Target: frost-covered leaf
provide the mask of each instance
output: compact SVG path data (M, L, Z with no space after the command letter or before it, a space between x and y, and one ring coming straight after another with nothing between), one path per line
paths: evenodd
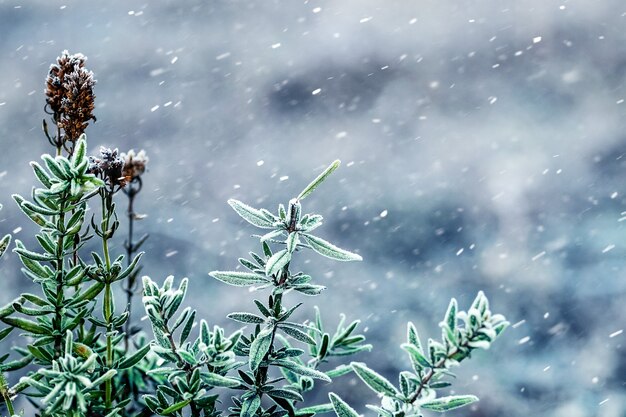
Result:
M227 315L227 317L231 319L242 323L246 323L259 324L264 323L265 320L261 317L250 313L240 312L234 312Z
M262 228L270 229L274 227L272 222L259 210L247 205L244 203L235 199L229 199L228 203L242 218L250 223L255 226Z
M314 251L315 251L323 256L340 261L358 261L363 260L361 256L340 248L321 238L307 234L302 234L302 235Z
M270 327L266 327L258 334L250 346L249 361L249 367L253 372L257 370L260 364L269 350L271 346L272 342L272 333L273 329Z
M242 402L241 407L240 417L253 417L261 405L261 398L256 394L249 397Z
M0 241L0 257L3 255L10 243L11 239L11 235L6 234Z
M271 363L277 366L283 367L293 372L302 376L306 376L322 380L327 382L331 382L331 379L325 374L312 368L305 366L299 364L289 360L284 360L275 360Z
M240 382L238 380L210 372L202 372L200 375L201 379L207 384L211 386L220 387L235 387L240 385Z
M479 401L478 397L471 395L463 395L459 396L452 396L442 397L427 401L419 405L421 408L426 409L433 411L440 412L444 412L470 404Z
M331 401L334 410L337 417L359 417L358 413L337 395L331 392L329 394L329 398Z
M262 283L267 283L268 281L266 277L259 274L247 272L231 271L213 271L209 273L210 276L227 284L237 286L248 286L257 284Z
M378 393L394 397L399 394L396 388L385 378L369 368L364 363L352 362L351 365L357 375L373 390Z
M291 259L291 253L284 249L279 251L272 255L270 259L269 258L265 267L267 277L268 276L272 276L279 272Z
M335 160L317 177L309 184L305 188L297 197L298 200L302 200L312 193L326 178L340 166L340 160Z

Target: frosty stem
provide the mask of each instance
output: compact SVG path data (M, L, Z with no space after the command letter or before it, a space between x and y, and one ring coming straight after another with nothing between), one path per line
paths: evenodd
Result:
M126 246L127 258L127 263L129 266L132 261L132 255L135 253L133 240L134 212L133 205L136 192L130 183L128 192L126 194L128 197L128 206L127 213L129 221L128 232L128 238ZM130 321L131 314L134 282L135 280L135 274L130 274L127 280L127 287L125 290L127 297L127 302L126 302L128 314L128 319L125 325L124 334L125 349L128 351L130 339L130 329L131 319Z
M106 266L107 276L104 295L103 311L104 319L107 324L106 341L106 367L110 369L113 364L113 348L112 344L113 330L111 326L113 311L113 299L111 287L110 276L111 263L110 259L108 243L109 235L109 223L112 195L105 187L100 192L102 203L102 244L104 261ZM109 378L105 383L105 405L107 410L111 409L112 399L112 382Z

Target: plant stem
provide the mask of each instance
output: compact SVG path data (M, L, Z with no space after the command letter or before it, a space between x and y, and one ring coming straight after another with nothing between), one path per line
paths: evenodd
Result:
M59 236L57 240L56 254L56 288L55 317L53 321L54 330L57 334L54 338L54 359L59 358L61 356L63 349L62 345L64 337L61 331L63 317L62 308L65 300L64 295L64 254L65 210L65 206L67 195L65 195L61 200L61 205L59 209L59 217L57 221L57 231L59 232Z
M7 411L9 412L9 416L13 416L15 414L9 391L7 382L3 374L0 371L0 392L7 407Z
M429 382L435 374L434 370L440 368L444 365L446 360L453 358L456 354L460 352L458 348L456 348L446 355L446 357L442 358L437 362L430 368L428 373L423 377L418 388L411 397L408 398L407 403L413 403L417 399L425 387Z
M267 381L268 373L269 366L260 366L257 373L256 378L255 378L260 387L264 386ZM278 318L279 315L282 308L282 294L276 294L274 298L274 304L271 311L276 314L274 314L274 318ZM279 327L275 325L272 329L270 347L263 359L263 361L267 361L273 352L273 346L277 329ZM287 274L289 263L284 268L281 273ZM262 397L263 393L262 391L259 396ZM278 315L274 312L278 310Z
M134 254L133 233L134 218L135 216L133 208L134 199L136 194L134 189L132 188L132 184L129 184L128 199L128 206L127 213L129 221L128 234L128 238L126 247L127 253L127 263L129 266L132 261L132 255ZM127 280L127 288L125 289L127 297L127 304L128 318L125 324L124 333L125 350L128 351L130 342L130 331L133 293L136 274L131 272Z
M111 324L113 313L112 293L110 279L110 272L111 264L108 245L109 233L109 221L112 195L105 189L101 189L102 207L102 241L103 255L106 266L106 277L104 299L104 319L107 324L106 343L106 366L110 369L113 364L113 360L112 331ZM108 379L105 383L105 406L107 411L111 408L112 402L112 380Z

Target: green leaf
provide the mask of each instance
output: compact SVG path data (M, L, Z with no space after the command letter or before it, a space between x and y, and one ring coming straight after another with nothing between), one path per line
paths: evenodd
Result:
M433 366L431 364L425 356L422 351L412 344L405 343L401 345L401 348L408 352L412 359L418 364L425 368L429 368Z
M47 254L42 254L30 251L26 249L18 247L16 247L13 251L17 253L20 257L24 257L35 261L52 261L56 259L52 256Z
M293 253L297 246L299 242L299 233L297 232L293 232L288 235L288 237L286 242L287 248L288 253Z
M59 179L64 180L69 179L69 177L61 168L55 159L49 155L46 154L41 157L50 172Z
M255 226L262 228L270 229L274 227L273 222L269 221L265 215L261 211L247 205L235 199L229 199L228 204L245 220Z
M227 317L231 319L242 323L246 323L259 324L266 322L264 319L256 315L250 313L240 312L235 312L227 315Z
M261 400L260 395L256 394L247 398L242 402L241 407L240 417L253 417L261 405Z
M307 284L302 284L300 285L295 285L292 287L294 290L299 292L305 295L312 296L316 296L322 293L326 288L326 287L321 285Z
M336 378L347 374L353 371L352 367L348 365L342 364L331 370L325 372L331 378Z
M7 234L0 240L0 257L3 255L10 243L11 239L11 235Z
M340 166L340 160L335 160L316 178L298 195L297 199L302 200L312 193L328 176Z
M301 234L309 244L313 250L323 256L340 261L361 261L362 257L358 255L340 248L318 237L307 234Z
M263 242L273 239L283 234L284 232L284 230L278 229L277 230L273 230L267 233L260 237L260 241Z
M214 278L227 284L237 286L248 286L268 282L267 278L259 274L247 272L229 271L213 271L208 274Z
M289 400L298 401L304 401L302 395L295 391L290 389L284 388L278 388L267 392L271 397L275 397L282 398Z
M86 143L85 136L81 135L78 140L75 147L73 154L71 158L71 163L74 168L78 167L83 161L85 157L86 153Z
M249 363L250 368L253 372L257 370L260 364L269 350L271 346L272 342L272 337L273 327L266 327L260 332L250 346Z
M412 322L408 322L407 327L407 342L413 345L422 353L423 353L422 345L419 339L419 336L417 331L413 323Z
M426 409L433 411L439 412L443 412L457 408L479 401L478 397L471 395L464 395L460 396L452 396L442 397L419 404L421 408Z
M146 343L146 345L139 349L132 355L126 358L118 365L117 369L126 369L132 367L141 361L150 350L150 345Z
M297 340L306 343L310 345L316 345L316 341L310 336L304 332L298 329L293 327L289 327L287 323L281 323L279 327L283 332Z
M168 407L161 411L160 415L165 415L173 413L183 408L189 404L192 400L192 398L187 399L174 404Z
M267 276L272 276L279 272L291 259L291 254L288 250L284 249L277 252L268 259L265 269Z
M44 187L48 188L52 185L50 176L46 173L44 169L36 162L31 160L30 164L36 176L42 184Z
M292 361L280 359L272 361L272 364L277 365L275 366L283 367L297 374L302 376L306 376L322 380L327 382L331 382L331 380L325 373L321 372L309 367L301 365Z
M330 403L327 403L323 404L315 405L299 409L297 413L297 415L311 414L311 413L316 414L320 414L330 412L334 410L333 405Z
M358 413L337 395L331 392L329 395L333 408L337 417L359 417Z
M186 322L181 331L179 344L182 345L187 339L190 333L194 323L196 312L196 310L192 310L190 315Z
M117 373L116 369L111 369L101 376L96 379L92 381L90 387L95 386L97 386L113 378Z
M32 321L20 318L14 317L5 317L0 319L7 324L14 327L21 329L33 334L49 334L46 328Z
M200 376L205 383L211 386L218 387L236 387L240 385L240 383L238 380L210 372L202 372Z
M457 303L456 299L452 298L448 307L446 314L445 324L453 333L456 329L457 323L457 319L456 315L457 311Z
M8 327L0 331L0 341L7 337L10 334L13 329L13 327Z
M364 363L352 362L351 365L355 372L363 381L368 386L377 393L395 397L399 394L396 388L384 377L367 367Z

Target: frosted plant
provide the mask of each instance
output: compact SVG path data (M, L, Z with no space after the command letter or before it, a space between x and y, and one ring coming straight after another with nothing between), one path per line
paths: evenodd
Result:
M361 256L330 243L318 231L323 222L322 215L303 212L302 204L340 165L335 161L286 205L279 205L275 213L232 199L227 202L240 217L263 232L256 236L260 249L239 260L240 269L209 272L210 276L225 284L268 292L263 298L252 300L253 312L241 306L226 316L242 326L229 335L219 326L209 326L209 320L197 318L196 310L183 304L190 282L169 277L161 283L143 276L143 302L153 339L147 339L129 306L139 281L141 246L148 235L134 241L133 222L143 217L134 213L134 203L142 185L148 159L143 151L122 153L104 146L97 156L88 156L85 130L93 116L93 74L84 68L85 57L64 53L51 68L47 83L47 103L58 133L51 138L44 123L45 134L55 149L55 155L42 155L42 163L30 162L39 185L28 196L12 195L20 210L39 228L34 242L15 240L13 252L21 259L23 275L39 289L21 294L0 309L0 342L16 330L24 337L13 341L13 348L0 355L0 397L11 417L17 415L13 402L20 395L37 407L33 414L44 417L145 417L154 415L184 417L230 416L251 417L306 417L334 411L339 417L357 417L355 410L332 392L327 403L310 404L311 395L321 384L340 383L343 376L352 372L381 397L379 404L367 406L382 417L419 417L423 411L445 411L477 401L472 395L439 395L449 384L450 370L477 349L487 349L508 324L502 315L492 314L486 297L481 291L467 312L459 311L453 298L442 323L442 340L429 339L424 346L411 322L403 346L409 357L412 370L400 372L397 386L362 362L349 362L348 356L367 353L373 348L358 331L359 320L348 320L342 315L335 327L323 322L321 311L316 308L308 321L297 321L292 317L303 304L290 301L289 295L319 296L325 289L309 273L294 270L292 260L308 250L337 261L362 261ZM111 251L121 225L115 203L123 193L127 198L128 235L123 245L126 253L115 256ZM120 309L113 297L116 288L126 292L126 309ZM0 240L0 257L11 243L8 235ZM92 238L99 248L86 254L85 243Z

